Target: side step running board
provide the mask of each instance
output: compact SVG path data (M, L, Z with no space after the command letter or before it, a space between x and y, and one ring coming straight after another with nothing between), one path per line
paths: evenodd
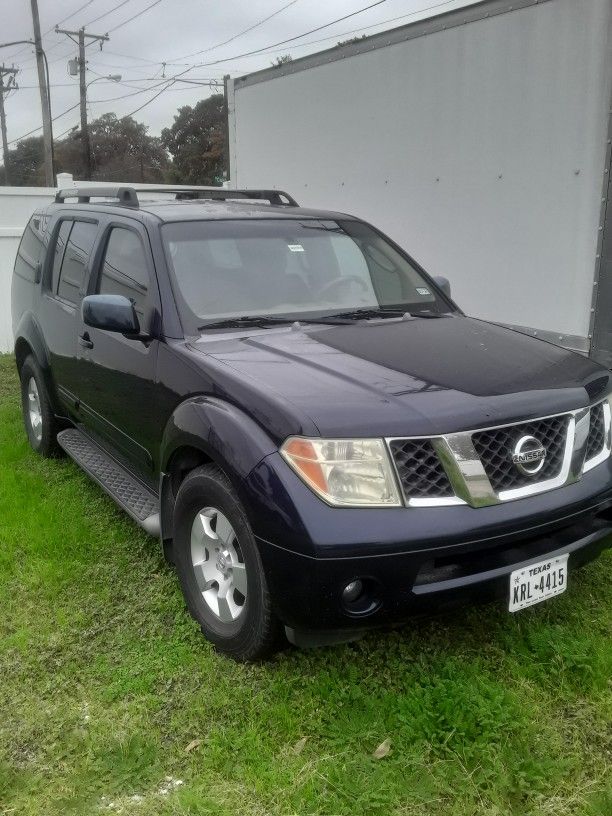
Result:
M155 536L160 536L159 501L156 495L113 458L82 432L76 429L71 428L60 432L57 436L58 443L71 458L121 506L148 533Z

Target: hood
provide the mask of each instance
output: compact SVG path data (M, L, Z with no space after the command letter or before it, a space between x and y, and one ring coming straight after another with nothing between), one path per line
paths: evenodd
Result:
M224 378L239 377L242 395L247 388L254 415L270 416L269 405L260 413L259 404L273 401L307 417L323 436L394 436L439 434L538 417L582 407L605 395L611 387L609 373L597 364L577 354L501 326L458 315L432 319L366 321L340 326L316 325L276 328L204 336L192 346L223 364Z

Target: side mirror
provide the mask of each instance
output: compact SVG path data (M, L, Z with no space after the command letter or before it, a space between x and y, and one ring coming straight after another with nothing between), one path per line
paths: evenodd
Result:
M139 322L133 303L126 297L118 295L103 294L85 296L82 301L81 310L83 322L88 326L112 332L116 332L129 336L137 336L140 332Z
M433 280L444 293L447 297L451 298L451 286L449 281L446 277L442 276L433 276Z

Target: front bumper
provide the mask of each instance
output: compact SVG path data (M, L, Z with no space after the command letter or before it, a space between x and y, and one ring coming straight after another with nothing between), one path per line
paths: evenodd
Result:
M519 567L555 554L569 553L570 589L571 571L596 557L612 543L612 465L608 461L586 474L578 483L540 495L492 507L401 508L376 510L330 508L320 501L275 454L262 461L248 479L246 501L258 511L251 518L276 611L285 625L296 630L358 630L400 622L418 614L438 612L460 605L508 598L510 573ZM342 600L342 589L357 578L363 582L373 602L358 609L348 609Z

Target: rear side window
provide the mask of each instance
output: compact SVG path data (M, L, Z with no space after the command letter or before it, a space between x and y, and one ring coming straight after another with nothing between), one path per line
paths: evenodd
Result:
M149 277L145 252L139 236L131 230L117 227L111 230L108 240L98 286L98 293L103 294L115 294L125 296L133 301L139 318L143 318L149 285Z
M43 246L42 225L41 216L37 215L31 218L24 231L17 253L14 270L15 274L32 282L36 281L37 275L37 265L42 259Z
M56 293L58 285L60 271L65 249L72 226L74 222L71 220L65 220L61 222L54 249L51 292Z
M70 232L65 249L58 282L57 295L68 302L75 304L80 301L80 291L83 284L87 262L96 237L97 229L97 224L79 221L75 221Z

